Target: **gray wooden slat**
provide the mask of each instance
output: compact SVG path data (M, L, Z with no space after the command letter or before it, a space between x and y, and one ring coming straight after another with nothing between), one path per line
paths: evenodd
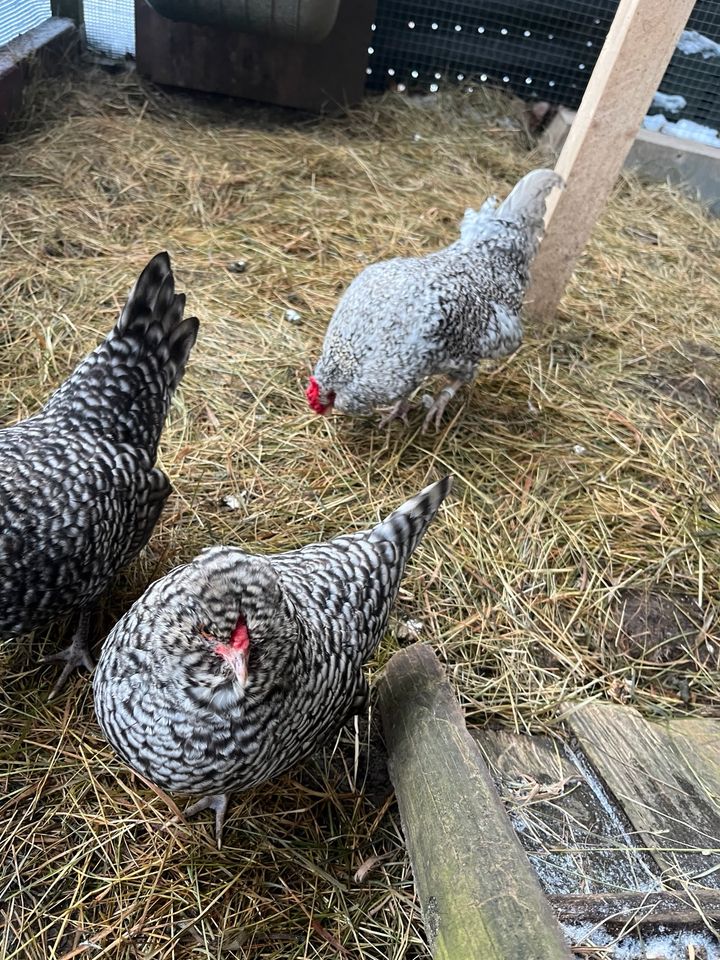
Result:
M567 719L582 748L623 808L628 819L641 834L651 854L663 870L666 883L694 881L702 885L720 889L720 786L717 742L712 749L701 741L698 727L677 728L680 721L670 724L649 723L634 708L605 704L585 704L569 712ZM702 727L706 736L714 728Z
M560 921L566 923L601 923L612 928L624 928L640 926L647 924L680 927L703 926L706 921L720 921L720 894L699 891L693 896L664 891L653 893L602 894L576 895L554 895L549 898Z
M657 864L640 849L636 837L627 829L621 809L613 806L605 792L600 793L598 784L585 776L585 770L576 764L574 754L558 739L540 735L520 735L506 729L470 728L471 733L480 745L522 844L548 894L592 894L661 890Z

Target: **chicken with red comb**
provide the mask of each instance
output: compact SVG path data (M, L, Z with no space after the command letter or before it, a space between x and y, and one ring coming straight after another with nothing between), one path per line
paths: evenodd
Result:
M214 809L219 842L230 792L249 788L281 773L317 749L352 716L365 708L369 688L362 669L382 638L407 563L451 487L448 477L422 490L383 521L368 529L277 555L253 556L236 547L214 546L153 584L111 631L103 647L93 683L97 717L109 742L129 765L163 789L203 795L185 812L188 816L207 808Z
M442 250L422 257L392 259L366 267L342 295L327 330L322 351L306 393L309 405L316 413L325 413L331 406L341 413L363 415L391 406L380 422L407 417L410 396L426 378L440 374L448 379L426 414L423 430L433 423L437 429L447 404L462 385L473 380L480 360L508 355L516 350L522 341L521 305L529 277L529 269L543 231L546 200L551 191L564 183L553 171L541 169L524 176L501 205L491 197L477 210L466 210L458 240Z

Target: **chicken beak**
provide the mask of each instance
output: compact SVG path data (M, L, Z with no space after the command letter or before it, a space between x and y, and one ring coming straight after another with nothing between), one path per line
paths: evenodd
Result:
M248 678L248 664L247 651L230 648L228 650L226 658L233 671L238 682L243 689L246 686Z
M244 688L247 683L248 677L248 651L245 649L241 650L225 644L217 644L214 651L223 658L228 663L240 685Z
M238 680L243 688L246 686L248 678L247 661L247 655L244 651L238 654L233 665Z

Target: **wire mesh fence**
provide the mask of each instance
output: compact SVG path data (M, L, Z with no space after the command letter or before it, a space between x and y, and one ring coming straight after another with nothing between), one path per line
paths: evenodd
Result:
M135 42L134 0L84 0L84 16L87 41L91 47L106 55L121 57L135 53Z
M685 101L684 106L677 102L677 109L670 112L720 130L720 0L698 0L660 86L662 94L680 97ZM657 103L657 109L663 110L663 103Z
M524 99L538 99L574 108L578 106L618 6L618 0L487 0L481 4L467 0L379 0L375 25L369 48L368 87L378 89L392 85L434 93L447 84L476 82L503 86ZM659 98L655 110L670 109L675 118L681 116L712 127L720 127L720 0L698 0L660 87L661 93L673 95L671 100Z
M391 81L411 89L424 89L434 93L444 85L470 80L504 86L525 99L537 98L572 106L578 106L617 7L617 0L599 0L595 2L543 0L490 0L481 4L463 0L380 0L369 54L368 87L384 87Z

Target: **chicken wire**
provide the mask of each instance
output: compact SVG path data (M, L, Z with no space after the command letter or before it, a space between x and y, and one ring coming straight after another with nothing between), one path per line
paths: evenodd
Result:
M448 83L462 82L468 78L506 87L525 99L538 98L573 106L579 103L617 7L617 0L568 0L561 2L554 0L490 0L481 4L464 0L380 0L369 53L368 86L384 88L389 82L436 92Z
M135 43L134 0L84 0L84 19L88 46L106 55L120 57L135 53Z
M0 45L5 44L19 35L26 32L44 21L51 15L50 0L0 0Z
M369 48L368 87L383 88L392 85L434 93L446 85L473 81L505 87L523 99L540 99L577 108L618 6L618 0L484 0L482 4L468 0L379 0L374 29ZM714 127L720 126L720 0L698 0L659 90L683 99L670 102L676 108L672 120L680 116Z
M661 114L670 121L681 121L679 129L674 129L672 124L664 123L656 127L670 133L678 133L720 147L717 131L720 127L720 0L698 0L658 90L662 96L656 98L651 113ZM715 136L702 136L702 131L693 130L688 120L710 127Z

